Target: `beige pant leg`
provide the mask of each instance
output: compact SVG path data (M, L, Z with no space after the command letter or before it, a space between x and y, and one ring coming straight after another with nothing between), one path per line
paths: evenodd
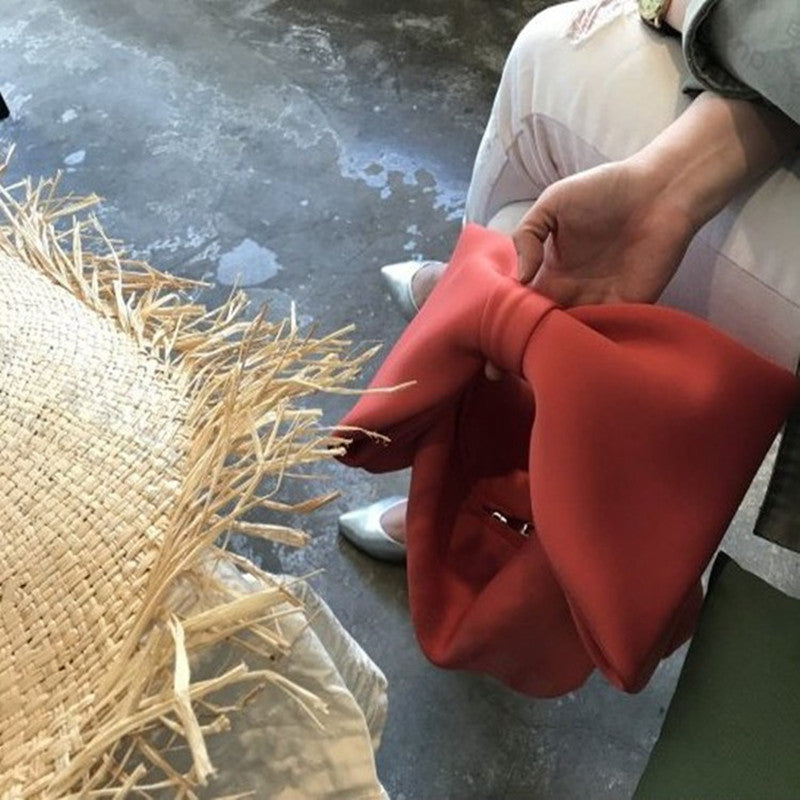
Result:
M598 0L553 6L535 17L520 34L509 55L487 127L477 155L467 200L466 219L510 231L543 188L560 178L607 161L621 159L639 150L677 117L691 101L679 90L685 71L678 41L652 32L639 22L634 0ZM698 233L661 302L698 314L776 362L795 369L800 350L800 159L768 175L760 184L734 201Z

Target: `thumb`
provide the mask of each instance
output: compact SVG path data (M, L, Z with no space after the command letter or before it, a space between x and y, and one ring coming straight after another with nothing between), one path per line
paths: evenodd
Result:
M556 220L545 192L534 204L523 218L512 236L518 258L518 277L521 283L526 284L532 280L542 265L544 257L544 246L547 239L556 229Z

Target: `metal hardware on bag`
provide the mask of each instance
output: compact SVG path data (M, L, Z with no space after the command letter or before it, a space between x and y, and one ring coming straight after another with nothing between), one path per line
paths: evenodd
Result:
M533 523L517 518L509 517L499 510L488 507L484 507L485 511L496 520L502 523L524 537L529 538L534 529Z

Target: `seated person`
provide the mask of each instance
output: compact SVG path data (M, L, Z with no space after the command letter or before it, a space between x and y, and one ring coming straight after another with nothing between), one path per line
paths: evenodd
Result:
M519 279L564 306L594 303L659 302L681 308L707 320L773 361L794 371L800 355L800 270L794 262L800 249L800 227L793 221L800 204L800 160L793 156L800 139L800 9L788 0L773 3L766 15L756 5L721 0L640 0L638 11L633 0L600 0L594 3L564 3L541 12L524 28L511 49L476 159L466 201L465 220L512 233L519 258ZM388 498L341 516L340 531L357 546L380 559L403 560L405 498ZM382 269L391 291L407 318L413 315L431 291L446 265L436 262L407 262Z

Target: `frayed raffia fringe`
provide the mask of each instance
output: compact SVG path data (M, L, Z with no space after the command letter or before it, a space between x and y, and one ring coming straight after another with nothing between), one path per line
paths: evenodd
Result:
M261 314L248 323L240 319L246 298L238 292L213 313L185 298L199 284L160 272L139 261L125 259L118 243L110 240L94 217L87 214L98 198L58 197L58 179L35 182L27 180L0 190L0 254L20 259L117 326L161 366L165 378L183 389L187 403L188 448L182 460L182 483L166 512L167 525L144 586L144 598L117 657L104 668L105 680L89 697L76 697L67 720L52 719L33 742L5 744L0 731L0 796L5 800L36 798L126 797L135 790L140 797L170 788L177 797L194 797L193 787L205 784L214 770L206 751L205 736L227 728L226 710L217 708L210 698L220 689L237 683L248 691L271 680L313 716L324 710L315 698L269 669L270 657L290 652L290 643L281 636L279 621L298 601L250 564L215 546L221 536L237 533L301 546L306 534L280 524L259 524L242 519L256 508L274 512L310 512L332 499L333 493L290 505L280 499L281 481L288 470L340 454L345 443L320 429L318 410L299 407L298 401L316 391L345 391L374 351L353 355L349 328L324 336L299 332L293 318L272 324ZM187 656L233 636L255 659L207 680L192 680ZM214 560L235 563L265 581L263 591L241 596L212 577ZM180 744L191 749L191 769L179 771L170 754ZM188 587L197 601L183 614L175 598Z

